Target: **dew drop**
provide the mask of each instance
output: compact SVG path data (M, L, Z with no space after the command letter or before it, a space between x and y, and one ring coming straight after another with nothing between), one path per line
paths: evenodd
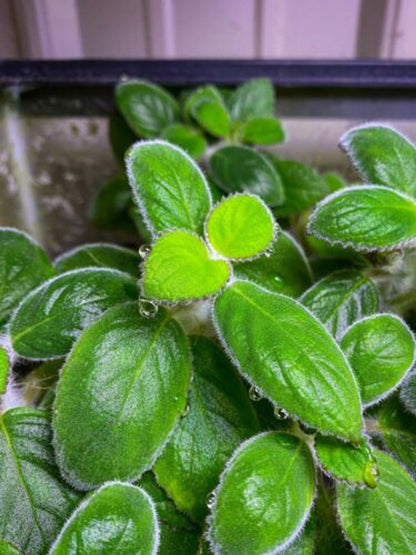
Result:
M214 492L211 492L207 497L207 499L206 504L208 509L211 510L214 506L216 500L216 496Z
M151 318L155 317L158 311L158 307L154 302L144 298L140 298L139 301L139 312L142 317L147 318Z
M368 459L365 465L363 473L363 479L367 486L374 489L377 485L379 477L379 471L377 463L375 458L371 455Z
M252 401L256 402L261 400L262 399L262 395L260 391L257 387L252 386L249 390L249 396Z
M278 273L275 277L274 275L274 280L279 283L283 283L284 281L284 280Z
M142 244L139 248L138 252L140 257L144 260L145 259L147 258L151 251L151 246L147 244Z
M284 409L277 407L275 407L274 410L274 415L277 420L285 420L287 419L289 415L288 414Z

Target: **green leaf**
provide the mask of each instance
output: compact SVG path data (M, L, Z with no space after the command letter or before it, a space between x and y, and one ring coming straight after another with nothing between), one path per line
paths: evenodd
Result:
M139 142L132 147L127 158L127 168L130 183L137 203L149 229L154 235L167 229L180 228L202 234L204 222L211 206L211 197L207 182L200 169L186 153L177 147L164 141Z
M175 99L165 90L151 83L139 80L129 80L119 84L116 89L116 99L117 105L120 111L133 131L140 136L146 138L154 138L160 136L163 129L179 120L179 106Z
M93 224L99 228L104 229L123 229L127 231L135 231L130 219L129 214L129 210L133 203L131 190L126 175L118 175L109 178L97 193L91 205L89 215Z
M0 555L20 555L19 550L14 546L10 543L1 539L0 540Z
M284 200L284 193L281 179L271 163L266 157L251 148L244 146L230 145L218 149L214 152L209 161L209 168L213 179L218 186L225 192L247 192L258 195L270 206L276 206L282 204Z
M265 255L252 261L236 263L233 267L236 276L242 279L246 279L252 281L273 292L280 293L293 297L297 297L303 293L311 284L311 270L306 257L301 247L293 238L290 234L283 231L279 235L278 241L271 247L269 252Z
M285 132L279 119L269 116L267 117L255 117L247 120L242 129L242 138L244 142L255 144L267 145L282 142L285 140Z
M362 427L361 406L358 389L351 368L335 341L323 325L299 303L283 295L271 293L249 282L235 281L217 297L214 306L214 319L221 341L248 381L277 406L319 430L356 442L360 440Z
M229 101L229 108L233 121L245 122L252 118L274 116L274 91L273 86L270 80L265 78L259 78L250 80L241 85L231 95Z
M265 204L258 197L247 194L237 194L223 200L213 208L206 221L205 233L207 241L215 251L230 259L238 259L251 258L259 255L272 245L277 237L277 225L272 214Z
M9 358L6 349L0 346L0 395L4 394L6 390L8 377L9 367Z
M97 267L112 268L129 274L134 277L138 277L139 271L139 256L135 251L112 244L99 243L95 244L87 244L64 253L54 260L54 264L55 270L60 274L72 270L90 267Z
M56 469L54 455L51 446L51 431L47 413L33 408L25 407L9 410L0 416L0 537L17 546L24 554L35 555L45 553L65 522L78 500L78 495L62 482Z
M181 124L175 124L166 128L161 135L164 140L176 145L188 153L192 158L197 159L201 157L205 150L207 145L206 140L200 132L192 127Z
M330 243L352 248L359 251L382 251L416 244L416 204L410 197L382 186L369 185L363 186L348 187L340 190L324 199L315 209L308 221L307 232Z
M65 273L45 283L29 294L19 306L10 323L10 334L13 347L18 354L30 359L56 358L67 354L81 330L89 325L111 306L137 298L138 294L136 282L130 275L108 268L86 268Z
M206 499L218 482L219 476L226 462L239 444L259 430L257 419L247 394L246 390L234 369L220 349L209 339L199 336L193 336L191 341L194 376L189 395L187 413L181 420L174 434L154 468L158 482L175 502L178 508L187 513L196 521L202 521L207 512Z
M150 472L144 474L139 484L141 488L145 490L153 500L155 504L160 526L160 543L158 555L196 555L200 532L196 525L190 521L188 517L178 511L174 503L170 500L162 489L158 487L152 474Z
M137 140L137 136L130 128L123 117L118 111L114 110L109 117L109 122L108 126L109 138L113 153L118 162L119 166L124 169L124 161L125 155L129 147Z
M231 119L220 93L214 86L207 86L199 89L192 93L187 100L185 107L185 114L195 119L202 128L211 134L217 137L225 137L229 135L231 126Z
M165 233L153 244L151 252L144 262L143 272L142 291L145 296L152 299L161 301L174 302L208 297L219 291L226 283L230 276L230 267L226 261L213 259L202 239L185 231L177 230Z
M280 215L296 214L307 210L329 193L329 188L325 180L314 170L310 167L299 162L288 160L274 160L274 164L279 174L283 184L285 199L284 205L278 207L277 212Z
M284 555L315 555L316 551L315 546L316 543L317 529L316 517L314 512L312 512L310 517L304 528L296 539L289 547L284 550Z
M325 180L327 184L328 188L330 192L334 192L338 190L347 186L347 182L338 173L334 172L327 172L322 175L322 176Z
M154 503L146 492L135 486L119 482L113 482L104 485L85 500L76 510L67 522L50 550L50 555L67 555L71 553L84 553L90 555L108 553L114 555L121 555L129 553L139 553L145 555L152 555L157 552L159 544L159 525Z
M63 475L80 489L91 489L109 480L119 479L129 481L135 480L154 463L177 422L181 411L185 408L190 372L190 354L185 335L177 323L169 317L168 313L161 309L156 317L147 319L139 316L137 305L132 303L111 309L84 332L75 345L62 371L62 375L58 385L53 418L54 440L58 463Z
M356 550L363 555L381 553L412 555L416 544L416 484L404 470L397 463L384 453L377 451L376 456L379 465L380 477L377 487L373 489L353 489L346 485L340 483L337 488L338 510L342 526L348 538Z
M6 323L9 317L20 301L31 291L41 283L54 275L54 270L46 254L40 246L24 233L18 230L10 228L0 228L0 328Z
M340 345L346 355L357 378L359 385L363 404L367 406L378 402L398 386L415 362L416 348L415 340L410 330L400 318L391 314L377 314L354 323L347 331L341 340Z
M365 181L382 185L416 196L416 150L413 144L403 135L389 126L377 124L370 124L352 128L341 138L340 145Z
M334 438L317 435L315 439L315 448L318 459L325 472L339 480L347 482L351 484L366 485L370 487L375 487L377 483L377 464L370 450L364 442L357 447Z
M411 373L405 381L401 389L400 397L402 402L408 411L416 417L416 371Z
M307 291L303 295L300 300L315 316L321 320L332 334L339 340L347 328L356 321L377 312L379 308L379 298L378 291L374 283L364 275L354 270L340 270L327 276L315 284Z
M315 471L312 457L308 447L301 439L285 433L269 432L257 436L243 443L234 453L221 477L220 484L216 490L209 525L208 538L215 553L234 553L244 555L260 555L279 551L293 541L309 515L315 491Z

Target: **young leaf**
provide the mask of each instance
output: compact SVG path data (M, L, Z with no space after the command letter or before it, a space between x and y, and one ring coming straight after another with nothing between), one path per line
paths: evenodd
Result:
M247 81L236 89L231 95L229 99L229 108L233 121L245 122L252 118L274 116L274 91L273 86L270 80L265 78L259 78Z
M401 389L400 397L402 402L408 411L416 417L416 371L410 374L404 383Z
M214 306L214 319L221 341L246 378L277 406L319 430L356 442L360 441L362 427L361 406L358 388L351 369L334 339L318 320L299 303L283 295L271 293L249 282L235 281L217 297Z
M307 210L329 193L329 189L325 180L314 170L306 165L299 162L288 160L276 160L273 162L279 174L283 184L285 198L285 202L276 210L279 215L296 214Z
M311 284L312 279L310 266L304 253L300 245L294 240L290 234L283 231L279 233L278 241L270 248L270 252L266 255L251 261L240 262L233 265L235 275L242 279L246 279L256 283L273 292L280 293L296 298L302 294Z
M234 553L256 555L280 551L293 541L309 515L315 491L315 470L310 450L302 440L286 433L268 432L257 436L243 443L236 451L228 463L213 497L212 513L209 522L208 538L215 553Z
M0 537L17 546L24 554L35 555L45 552L65 522L78 500L78 494L72 491L60 478L55 465L54 454L51 447L51 434L49 418L46 412L27 407L9 410L0 416Z
M416 150L413 144L403 135L389 126L377 124L370 124L352 128L341 138L340 145L365 181L382 185L401 191L416 197Z
M376 403L398 386L415 362L416 348L415 340L410 330L400 318L391 314L378 314L359 321L351 326L341 340L340 345L346 355L357 378L359 385L363 404L367 406Z
M131 148L127 158L127 169L130 183L137 203L148 227L153 235L165 230L175 228L182 228L202 235L204 222L211 205L211 196L206 180L198 166L184 151L169 143L162 141L138 142Z
M313 314L319 318L337 339L341 338L347 328L354 322L377 312L379 308L379 298L378 291L374 283L364 275L354 270L340 270L325 277L304 293L300 300Z
M246 146L231 145L216 149L209 161L209 167L212 177L217 185L225 192L247 192L258 195L270 206L274 206L281 205L284 200L284 193L282 183L280 178L273 166L267 158L258 152Z
M359 251L382 251L411 245L416 242L416 202L403 194L381 186L370 185L366 186L346 187L327 197L317 206L309 219L307 231L319 238L331 243L353 248Z
M1 345L0 348L0 395L4 394L6 390L8 377L9 367L9 360L7 352Z
M83 553L91 555L107 553L114 555L121 555L129 553L139 553L145 555L153 555L158 552L159 540L159 525L154 503L146 492L135 486L119 482L111 482L104 485L81 503L64 526L48 554L53 555L66 555L70 553Z
M0 328L6 323L10 315L19 302L31 291L41 283L54 275L54 270L46 254L41 247L34 242L29 236L22 232L11 228L0 228L0 281L1 285L0 306Z
M126 175L118 175L109 178L99 190L94 199L90 208L90 218L93 224L99 228L104 229L123 229L129 232L134 231L134 227L129 216L129 208L133 205L132 194Z
M413 554L416 543L416 484L404 470L392 458L378 450L376 456L379 467L380 477L377 487L373 489L353 489L343 484L337 485L338 510L342 526L348 538L356 550L362 554L388 553Z
M55 358L66 355L82 329L89 325L111 306L124 303L138 297L136 281L130 275L108 268L86 268L65 273L45 283L26 296L14 314L10 324L10 334L14 350L21 356L31 359Z
M133 131L141 137L150 139L160 136L163 129L179 120L179 106L175 99L165 90L151 83L139 80L129 80L119 84L116 89L116 99L117 105L120 111Z
M220 93L214 86L206 86L197 90L188 97L185 107L185 113L195 119L201 127L211 134L217 137L225 137L229 135L231 126L231 119Z
M258 197L247 194L238 194L227 198L214 207L207 219L205 227L206 240L215 251L230 259L238 259L251 258L259 255L267 249L276 240L277 226L272 214L265 204Z
M54 264L55 270L60 274L72 270L90 267L97 267L112 268L129 274L134 277L138 277L139 269L139 256L135 251L112 244L87 244L64 253L54 260Z
M162 133L161 137L165 140L176 145L189 154L192 158L197 159L201 157L205 150L207 145L206 140L200 132L192 127L181 124L176 124L168 127Z
M269 116L267 117L257 117L247 120L242 129L242 140L247 143L267 145L285 141L285 133L281 123L277 118Z
M177 422L180 412L185 409L190 372L190 355L185 335L177 323L161 308L155 318L139 317L137 305L133 303L113 308L88 328L77 341L63 369L57 390L53 419L54 441L58 464L63 475L80 489L91 489L109 480L119 479L129 481L135 480L154 463Z
M142 291L145 296L152 299L161 301L174 302L208 297L219 291L226 283L230 276L230 267L226 261L212 259L211 255L202 239L185 231L177 230L165 233L156 240L149 255L146 259L143 269Z
M200 336L193 336L191 344L194 373L194 378L189 393L187 413L181 420L174 434L154 468L158 482L175 502L177 507L188 514L196 521L202 521L207 512L206 499L217 483L220 474L226 462L240 443L258 431L258 422L246 391L236 372L220 349L208 339Z

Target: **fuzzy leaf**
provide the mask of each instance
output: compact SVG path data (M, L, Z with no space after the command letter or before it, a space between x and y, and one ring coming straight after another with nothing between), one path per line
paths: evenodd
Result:
M345 438L355 442L360 440L362 426L361 407L358 389L352 371L337 344L322 324L299 303L283 295L271 293L249 282L235 281L218 296L214 305L214 318L222 343L236 362L243 375L277 406L319 430Z
M234 121L245 122L252 118L274 116L274 91L273 86L270 80L265 78L258 78L247 81L236 89L231 95L229 101L229 105L231 116Z
M242 140L247 143L267 145L285 141L285 133L281 123L277 118L269 116L270 117L256 117L248 119L244 125L242 131Z
M189 96L185 106L185 113L194 118L202 128L211 134L217 137L225 137L229 135L231 124L231 119L223 100L218 90L212 86L206 86L197 90Z
M188 345L182 329L162 308L155 318L148 319L140 317L137 306L133 303L112 309L86 330L76 343L62 371L62 375L58 385L53 418L54 437L58 463L63 475L80 489L91 489L109 480L119 479L129 481L136 479L153 464L177 422L180 413L185 408L190 372L190 358Z
M374 283L364 275L354 270L340 270L327 276L315 284L307 291L303 295L300 300L316 316L320 319L334 336L339 340L350 325L363 317L371 315L377 312L379 307L379 300L378 291Z
M282 183L280 178L273 166L267 158L255 150L245 146L229 145L216 150L209 160L209 166L212 177L218 186L225 192L247 192L258 195L270 206L276 206L282 204L284 200L284 193Z
M233 265L235 274L240 278L252 281L273 292L285 294L296 298L304 292L311 284L311 269L304 253L300 245L287 233L283 231L279 233L278 241L270 248L270 251L266 255L251 261L237 263Z
M128 232L134 231L134 227L129 216L129 209L133 206L132 193L126 175L117 175L109 178L99 190L93 200L90 210L90 218L93 224L101 229L122 229Z
M185 231L176 230L163 234L153 245L150 255L146 258L143 270L143 276L142 289L145 296L152 299L161 301L174 302L207 297L213 295L225 285L230 276L230 268L224 260L213 260L206 246L202 239Z
M41 283L54 275L54 270L46 254L40 246L27 235L17 230L9 228L0 228L0 282L1 286L0 293L0 328L6 323L9 317L20 301L30 292Z
M54 264L55 269L59 274L72 270L90 267L97 267L112 268L129 274L137 278L139 271L139 259L138 255L135 251L112 244L87 244L66 252L55 259Z
M50 555L67 555L71 553L83 553L91 555L108 553L114 555L123 555L129 553L139 553L143 555L152 555L157 552L159 543L159 527L154 503L146 492L135 486L118 482L113 482L104 485L89 497L79 506L65 525L50 550Z
M310 517L304 528L300 534L292 544L284 550L284 555L316 555L316 548L315 548L317 532L317 526L316 517L313 511Z
M17 546L24 554L37 555L45 553L65 522L78 500L78 494L72 491L60 478L55 465L54 453L51 447L51 433L48 413L37 409L26 407L9 410L0 416L0 537Z
M365 181L382 185L416 196L416 150L413 144L402 134L388 126L376 124L353 127L341 138L340 146L346 153Z
M274 160L274 164L279 174L283 184L285 199L284 205L278 207L277 212L280 215L296 214L307 210L329 193L329 188L325 180L314 170L306 165L299 162L288 160Z
M408 377L403 385L401 389L401 395L400 393L401 400L408 411L416 417L416 371L413 371Z
M315 489L315 469L310 451L302 440L286 433L268 432L257 436L243 443L234 453L221 477L220 483L215 492L215 498L209 523L209 540L215 553L238 553L242 555L261 555L265 553L274 553L293 540L307 518L311 507Z
M226 462L239 444L259 430L257 419L245 389L237 374L220 349L208 339L200 336L194 336L191 343L194 372L194 379L191 385L188 401L188 412L181 420L174 434L154 468L158 482L175 502L178 508L187 513L196 521L201 521L207 512L206 499L217 483L220 474Z
M165 90L151 83L139 80L130 80L125 82L121 82L116 89L116 99L117 105L132 130L140 136L147 139L159 137L164 128L179 120L179 106L175 99Z
M205 150L207 145L206 140L200 132L192 127L181 124L175 124L166 128L161 135L163 139L179 147L189 154L192 158L197 159L201 157Z
M346 187L327 197L318 205L308 221L308 232L331 243L353 248L360 251L383 251L414 244L416 240L416 202L403 194L381 186L369 185L365 186Z
M6 391L8 376L9 368L9 360L7 352L1 345L0 348L0 396Z
M10 326L10 333L13 347L18 354L30 359L47 358L56 358L67 354L82 329L86 327L110 307L134 299L138 296L136 281L129 275L112 269L102 268L87 268L62 274L45 283L28 295L13 316Z
M138 206L150 231L154 234L168 229L177 228L189 230L202 235L204 222L211 206L211 198L207 182L200 169L186 153L172 144L162 141L138 142L131 148L127 157L127 169L130 183Z
M270 247L276 238L276 224L272 214L265 204L257 197L247 194L239 194L226 198L214 207L207 219L205 231L207 241L215 251L230 259L239 259L250 258L258 255Z
M356 550L361 554L366 555L382 553L412 555L416 544L416 484L404 470L392 458L377 450L376 456L379 467L380 477L377 487L373 489L353 489L346 485L340 483L337 488L338 510L342 527Z
M341 340L340 345L346 355L357 378L363 403L368 406L377 402L387 395L400 384L406 374L412 367L415 361L416 349L415 339L407 326L400 318L391 314L378 314L357 322L351 326Z

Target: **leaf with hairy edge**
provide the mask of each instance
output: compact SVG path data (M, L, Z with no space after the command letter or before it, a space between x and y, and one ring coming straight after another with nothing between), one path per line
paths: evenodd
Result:
M315 209L308 221L307 232L332 244L336 244L362 251L384 251L416 244L416 202L403 194L385 187L372 185L348 187L340 190L325 198Z
M209 167L211 175L216 184L225 192L246 192L258 195L270 206L274 206L281 205L284 201L284 193L281 178L269 160L265 156L251 148L245 146L233 145L229 145L218 149L214 152L209 161Z
M206 502L207 495L212 491L226 462L241 442L259 431L258 422L245 388L236 372L220 349L209 339L199 336L193 336L191 341L194 376L190 389L187 412L180 422L162 455L156 463L154 469L158 482L175 502L178 508L187 513L196 521L202 521L207 511Z
M176 124L166 128L160 136L165 140L176 145L188 153L192 158L197 159L201 157L205 150L207 145L206 141L200 131L192 127L181 124Z
M187 516L179 512L172 500L168 498L166 494L157 484L151 472L144 474L138 485L147 492L154 502L156 507L160 528L160 543L158 555L196 555L198 546L200 533L199 527L190 521Z
M364 275L354 270L340 270L325 277L314 285L302 295L300 301L319 318L336 338L340 339L348 327L356 321L377 312L379 308L379 298L378 291L374 283Z
M5 393L7 385L8 376L9 368L9 359L7 351L0 345L0 395Z
M146 138L154 138L160 135L164 128L179 120L179 106L175 99L165 90L149 82L138 80L129 80L119 84L116 89L116 99L117 105L132 130L140 136Z
M45 283L28 295L20 305L14 314L10 326L10 334L13 347L18 354L30 359L58 358L67 354L82 330L95 320L110 307L138 298L137 282L128 274L107 268L86 268L65 273Z
M278 240L270 249L266 256L262 256L252 261L246 261L233 264L234 273L239 278L249 280L273 292L280 293L296 298L304 292L311 284L312 278L311 269L308 261L300 245L299 245L288 232L280 231Z
M225 137L229 135L231 127L231 119L220 93L214 86L207 86L199 89L192 93L187 100L185 107L185 113L190 116L205 130L209 133L217 137Z
M0 537L17 546L24 554L37 555L45 553L65 522L80 496L61 480L55 465L54 453L51 447L51 433L48 413L37 409L25 407L9 410L0 416Z
M415 361L416 347L414 336L403 320L393 314L377 314L354 323L347 331L341 340L340 345L346 355L357 378L359 384L363 405L368 406L379 401L398 386L406 374L412 367Z
M181 149L165 141L150 141L137 143L131 148L127 157L127 170L131 187L137 203L147 226L153 235L168 229L179 228L191 231L202 235L205 218L211 207L211 197L207 181L196 163Z
M228 101L230 111L233 121L244 122L252 118L273 116L274 112L274 91L273 86L270 80L265 78L257 78L246 82L233 91Z
M236 259L251 258L259 255L272 245L277 237L277 225L272 214L266 205L257 196L246 194L236 194L225 199L215 206L208 216L205 226L205 233L207 241L215 251L230 259Z
M104 485L81 503L64 526L48 554L53 555L68 555L69 553L102 554L106 553L116 555L139 553L143 555L154 555L158 552L159 542L159 525L154 503L148 494L142 489L132 485L119 482L111 482Z
M343 484L337 485L338 511L342 527L351 543L358 552L364 555L372 555L382 553L412 555L416 544L416 484L404 470L390 457L380 451L375 451L380 473L380 478L377 487L373 489L355 489Z
M97 267L112 268L129 274L137 278L139 271L139 257L136 251L111 244L87 244L64 253L54 260L54 266L58 274L77 269L89 267Z
M416 370L410 374L405 381L401 389L400 397L402 402L406 408L412 415L416 416Z
M144 264L143 269L142 291L145 296L155 300L169 302L176 302L208 297L218 292L226 283L230 276L230 267L226 261L214 259L203 240L196 236L185 231L175 230L164 234L153 244L152 249Z
M242 131L242 140L247 143L267 145L285 141L285 133L281 123L277 118L269 116L270 117L257 117L249 119L243 126Z
M315 548L317 536L317 522L316 515L313 510L309 519L304 528L300 534L290 546L285 549L284 554L287 555L316 555L316 548Z
M190 374L190 356L188 344L182 328L161 308L155 318L147 319L139 316L137 305L132 303L111 309L87 329L78 340L66 362L57 389L53 420L54 442L58 463L63 475L80 489L92 489L106 481L116 479L130 481L135 480L155 462L185 407Z
M0 228L0 328L6 323L9 317L20 301L37 286L54 275L54 270L44 250L26 234L18 230L10 228Z
M208 538L215 553L238 553L242 555L259 555L280 551L294 540L308 517L311 508L315 490L315 471L312 456L308 447L301 439L285 433L275 432L267 432L254 437L241 445L235 452L225 468L215 493L209 521Z
M333 434L355 442L360 441L362 428L361 405L357 384L347 361L333 338L320 322L298 302L286 296L269 292L249 282L235 281L217 297L214 306L214 320L222 343L238 366L242 374L274 404L308 424L327 434Z
M366 181L382 185L416 196L416 150L414 145L403 135L389 126L378 124L369 124L355 127L349 130L340 140L340 146L345 152L352 163Z

